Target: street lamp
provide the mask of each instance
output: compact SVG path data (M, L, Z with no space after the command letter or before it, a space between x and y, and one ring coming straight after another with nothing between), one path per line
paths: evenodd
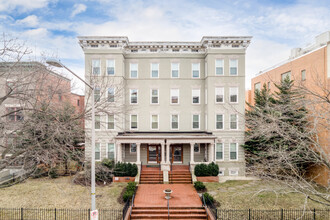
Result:
M92 104L92 143L91 162L91 209L92 211L96 210L95 181L95 112L94 93L94 86L91 85L85 81L80 77L68 68L58 60L56 59L51 58L46 60L46 63L52 66L58 67L60 68L64 68L74 75L76 77L86 85L89 87L92 92L91 98Z

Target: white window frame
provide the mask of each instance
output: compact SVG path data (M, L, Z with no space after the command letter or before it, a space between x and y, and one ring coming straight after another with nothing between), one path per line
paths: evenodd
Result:
M112 160L116 161L116 147L115 143L111 142L109 143L107 143L106 148L106 155L108 159L110 159L108 154L109 152L109 144L113 144L114 149L113 153L114 151L114 159Z
M194 154L200 154L201 150L200 152L200 143L196 143L195 142L193 149L194 150ZM196 153L195 149L195 145L197 144L198 148L198 150Z
M159 63L154 63L156 62L150 64L150 78L159 78L160 73L159 72ZM157 66L157 77L153 77L152 73L153 69L153 65L156 64Z
M228 168L228 173L229 171L228 175L231 176L238 176L239 172L239 169L237 168ZM231 174L232 171L236 173L235 174Z
M229 90L229 103L238 103L239 97L239 88L237 87L230 87ZM237 98L236 102L231 102L232 89L235 89L236 91Z
M108 91L107 94L107 100L109 103L114 103L115 101L115 88L111 87L109 87L107 91ZM113 91L113 101L111 102L109 100L109 89L112 89Z
M193 114L192 117L192 130L200 130L200 114ZM194 125L194 116L197 115L198 115L198 128L194 128L193 123Z
M159 114L151 114L150 117L150 129L153 130L159 130ZM153 128L152 126L153 120L153 116L157 116L157 128Z
M94 103L102 101L101 100L101 88L99 87L95 87L93 91L94 99ZM99 92L98 97L99 98L94 97L96 96L95 92L98 91Z
M94 121L95 125L94 123L94 129L97 130L101 130L102 125L101 122L101 115L97 114L95 115L95 123ZM99 121L100 127L98 128L96 128L97 119L96 118L99 117Z
M192 78L196 78L197 79L201 77L200 64L201 63L192 63L192 70L191 75L192 73ZM198 74L199 72L198 77L194 77L193 73L195 69L194 70L194 65L198 65Z
M138 89L130 89L130 104L133 105L137 105L138 104ZM132 91L135 90L136 90L137 96L136 101L137 99L137 102L136 103L132 103Z
M230 59L229 62L229 76L238 76L238 59ZM235 75L231 74L231 70L232 66L231 65L231 61L236 61L236 74Z
M304 70L301 70L301 81L305 81L306 79L306 69L302 69Z
M261 84L262 83L258 82L254 84L254 93L256 90L260 91L261 89Z
M107 59L106 62L106 72L107 74L105 75L110 76L114 76L116 72L115 69L115 59ZM113 67L113 71L114 73L113 74L109 74L108 71L108 67ZM108 61L112 61L113 62L113 66L109 66L109 64L110 62Z
M230 114L229 123L229 129L232 130L238 130L238 114ZM236 115L236 129L231 128L231 126L232 120L231 122L232 118L231 117L232 115Z
M208 97L208 92L207 94L208 91L206 87L204 96L205 100L204 103L207 104L208 103L208 99L207 101Z
M224 87L216 87L215 90L215 103L217 104L221 103L224 103L225 96L224 91ZM218 102L217 99L218 91L221 93L218 95L222 95L222 102Z
M138 130L138 114L130 114L130 124L129 127L130 125L130 130ZM132 116L133 116L136 115L136 124L137 124L136 128L132 128Z
M225 168L219 168L219 172L218 176L224 176L225 170ZM221 173L220 174L220 172L221 172Z
M225 117L224 114L215 114L215 130L224 130L224 125L225 125L224 121ZM217 119L217 115L222 115L222 129L218 129L217 126L217 121L218 123Z
M171 114L170 119L170 124L171 130L179 130L179 114ZM173 116L174 115L176 115L178 119L177 124L178 122L178 128L173 128L172 124L173 120L172 122Z
M171 78L180 78L180 63L176 62L172 62L171 65ZM177 68L178 74L178 76L177 77L173 77L173 72L174 68L173 70L173 64L177 64L178 66L178 70Z
M92 59L92 75L101 75L101 59ZM94 73L94 67L98 67L96 66L94 66L94 61L99 61L99 67L98 65L99 71L99 73L97 74Z
M180 103L180 90L176 88L172 88L174 89L170 89L170 104L175 105L179 105ZM178 98L178 103L173 103L172 100L172 91L178 91L178 96L177 94Z
M130 63L130 71L129 75L130 73L129 78L134 78L132 79L138 78L138 63ZM132 73L131 75L132 70L135 70L133 69L132 69L132 65L136 65L136 73L137 71L136 77L132 77Z
M224 59L216 59L215 62L215 76L224 76ZM217 68L222 68L222 74L217 74ZM217 65L217 62L220 61L222 62L222 65L220 66Z
M229 143L229 161L238 161L238 143ZM231 144L236 144L236 159L231 159Z
M115 130L115 115L114 114L107 114L107 130ZM110 118L108 117L112 115L113 117L113 128L109 128L109 123L110 123L109 119Z
M137 154L137 147L137 143L130 143L129 146L130 149L130 154ZM134 152L131 151L132 149L132 144L135 144L136 145L135 148L136 146L136 151Z
M159 104L159 96L160 98L159 93L159 89L150 89L150 103L151 105L155 105ZM153 103L152 101L153 97L153 93L152 92L153 90L157 90L157 100L158 102L157 103Z
M218 142L214 145L216 145L215 150L215 160L218 161L224 161L224 143L222 142ZM217 145L220 144L221 144L222 148L222 159L217 159Z
M201 92L200 89L192 89L192 104L195 105L199 105L201 102L201 94L200 96ZM196 95L198 95L198 103L195 103L193 102L195 94ZM194 94L194 91L198 93Z
M94 158L95 156L95 161L101 161L102 156L101 155L101 143L97 142L96 144L95 142L95 153ZM99 144L99 152L100 158L98 159L96 159L96 154L97 144Z

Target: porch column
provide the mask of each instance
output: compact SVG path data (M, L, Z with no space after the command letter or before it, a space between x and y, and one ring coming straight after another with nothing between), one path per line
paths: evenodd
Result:
M136 143L137 147L137 159L136 163L139 164L141 163L140 152L140 147L141 143Z
M166 145L166 163L169 164L170 164L170 145L168 142Z
M194 163L194 143L190 143L191 148L190 151L190 163Z
M214 145L215 147L214 143L211 143L207 146L209 146L208 149L208 161L210 162L214 161L214 150L215 152Z
M118 162L122 162L122 144L121 143L117 143L117 153L118 151L117 156L117 160Z
M164 164L165 162L165 146L164 145L166 144L162 143L161 144L161 163Z

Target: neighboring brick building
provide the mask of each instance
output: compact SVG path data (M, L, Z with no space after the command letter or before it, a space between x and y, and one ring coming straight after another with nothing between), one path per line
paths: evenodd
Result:
M315 37L315 42L306 48L295 48L291 50L291 55L289 59L257 74L251 81L251 90L246 92L246 102L254 104L254 91L262 88L264 83L271 92L277 91L274 83L278 83L285 77L289 75L292 80L294 80L294 85L306 88L316 94L320 94L322 96L329 95L325 93L330 91L329 85L330 81L330 31L329 31ZM329 134L329 128L325 129L322 126L318 131L319 140L324 150L330 157ZM317 178L318 182L324 185L329 184L329 172L325 169L318 169L316 174L321 174Z

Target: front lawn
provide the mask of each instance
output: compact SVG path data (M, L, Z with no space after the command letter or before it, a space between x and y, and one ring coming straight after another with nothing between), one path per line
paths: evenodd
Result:
M90 192L90 187L81 186L72 183L72 177L60 177L56 179L52 179L45 177L46 178L34 179L29 179L22 183L9 187L0 189L0 207L5 208L16 208L20 207L27 208L55 208L82 209L86 209L90 208L91 201ZM97 208L108 209L121 209L122 205L117 202L117 199L120 195L123 189L128 183L113 183L108 186L96 186L96 196Z

